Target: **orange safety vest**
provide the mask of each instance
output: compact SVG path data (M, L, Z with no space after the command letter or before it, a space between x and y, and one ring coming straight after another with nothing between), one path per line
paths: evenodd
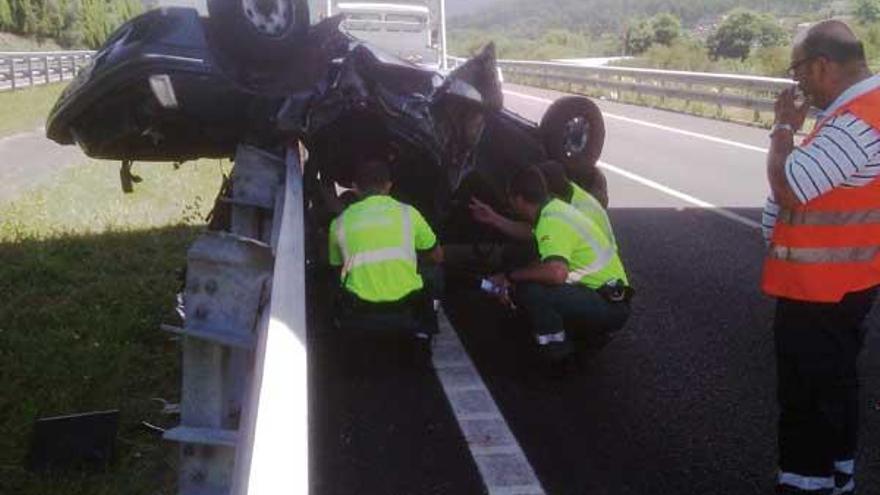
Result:
M880 284L880 177L862 187L838 187L819 197L792 209L782 209L779 213L765 262L762 285L765 293L774 296L805 301L833 303L838 302L848 293L866 289ZM817 125L803 144L809 144L827 121L848 111L880 131L880 87L864 94L843 105Z

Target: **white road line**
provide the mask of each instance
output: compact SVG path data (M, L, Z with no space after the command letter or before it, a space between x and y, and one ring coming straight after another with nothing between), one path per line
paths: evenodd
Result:
M661 130L704 140L717 143L766 154L768 150L763 148L717 137L653 123L602 111L604 117L623 121ZM548 104L553 103L553 100L508 90L504 90L505 94Z
M760 229L761 225L757 222L708 202L682 192L614 165L599 161L599 167L666 194L698 207L706 209L728 219L752 228ZM745 144L714 137L673 128L619 116L613 117L648 126L720 143L766 153L766 150ZM551 105L552 100L516 92L505 90L505 93ZM603 116L612 116L603 112Z
M760 229L761 225L757 222L708 202L669 187L616 166L601 161L597 163L599 167L676 198L699 207L705 209L731 220L749 227Z
M439 332L435 338L435 348L432 360L438 377L485 485L489 495L545 495L546 493L491 395L445 314L441 308L439 315ZM454 359L456 365L452 367L442 365Z

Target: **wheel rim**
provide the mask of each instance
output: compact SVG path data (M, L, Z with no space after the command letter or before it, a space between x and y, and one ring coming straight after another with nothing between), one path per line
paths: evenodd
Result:
M586 118L579 116L567 121L564 128L563 150L566 157L570 157L585 152L589 143L589 138L590 124Z
M250 25L259 33L266 36L274 37L278 37L288 30L293 22L294 14L293 10L295 7L287 0L240 0L244 14Z

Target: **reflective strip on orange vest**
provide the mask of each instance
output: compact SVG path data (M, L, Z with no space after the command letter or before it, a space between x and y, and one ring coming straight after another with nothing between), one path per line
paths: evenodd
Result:
M824 225L837 225L841 226L850 225L855 225L876 224L880 223L880 209L865 210L844 212L833 211L791 210L782 210L778 216L778 222L790 225L811 225L815 226Z
M775 245L770 248L768 256L772 259L801 263L815 264L824 263L862 263L872 261L880 252L880 246L832 248L795 248Z

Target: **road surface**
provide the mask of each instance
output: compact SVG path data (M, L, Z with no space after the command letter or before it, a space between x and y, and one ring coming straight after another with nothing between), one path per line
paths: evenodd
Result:
M601 162L609 182L612 216L623 257L637 294L629 324L613 343L585 363L582 370L568 380L555 381L536 375L532 367L534 348L522 322L504 312L478 293L461 294L446 302L446 312L547 494L740 495L772 493L775 477L776 436L775 373L771 330L772 302L758 291L763 244L757 224L767 191L764 168L766 130L668 112L599 101L605 115L607 138ZM480 476L435 376L430 372L401 373L381 352L338 343L334 338L319 334L313 344L313 429L315 494L484 494ZM859 480L861 495L880 495L880 334L873 330L861 359L863 382L863 425ZM558 92L507 85L505 106L537 122Z

